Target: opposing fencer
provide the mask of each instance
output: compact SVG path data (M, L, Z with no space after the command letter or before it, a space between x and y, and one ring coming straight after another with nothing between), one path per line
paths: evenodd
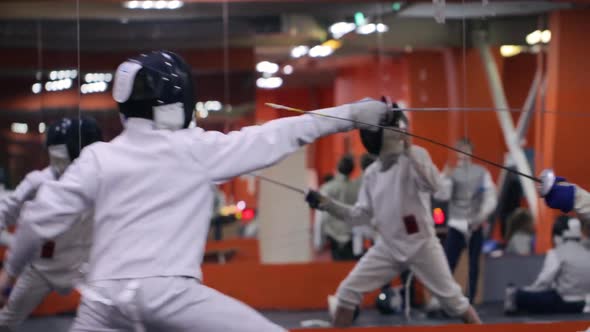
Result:
M328 303L334 326L347 326L352 323L357 309L362 300L364 294L378 288L409 268L440 301L443 307L449 314L460 317L467 323L480 323L479 317L451 275L442 246L435 235L430 203L431 195L439 189L441 176L425 148L410 144L407 135L403 134L408 125L408 119L401 110L390 112L382 124L397 130L360 131L362 142L369 152L378 156L377 161L370 165L364 173L357 202L353 205L344 204L314 191L309 192L306 198L311 207L323 210L353 224L372 221L376 226L379 237L378 241L361 259L339 286L335 296L329 296Z

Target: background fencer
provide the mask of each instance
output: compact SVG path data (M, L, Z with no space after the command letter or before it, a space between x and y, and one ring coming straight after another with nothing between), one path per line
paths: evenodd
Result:
M410 145L407 136L402 133L382 129L376 132L361 130L361 140L369 152L380 157L364 173L358 200L354 206L344 204L311 191L306 198L311 207L324 210L352 223L364 223L373 220L380 236L377 242L361 259L339 286L335 296L330 296L328 301L333 322L336 326L347 326L352 323L356 309L361 302L364 294L378 288L409 268L440 301L443 307L450 315L459 316L467 323L480 323L480 319L463 294L451 274L441 245L435 235L434 224L431 214L430 195L438 190L441 177L426 150L414 145ZM408 121L403 112L395 111L381 124L402 131L408 127Z
M586 299L590 291L590 244L588 237L590 229L586 221L583 225L580 220L563 215L559 217L553 225L552 236L554 248L547 252L541 271L533 284L522 288L508 287L505 292L504 310L506 314L529 313L547 314L558 313L581 313L587 304Z
M451 271L455 270L462 252L467 247L469 260L468 297L472 304L477 292L477 284L479 273L479 262L483 241L483 224L494 210L497 204L496 191L490 172L484 167L472 161L471 157L457 152L455 164L446 166L443 172L443 178L439 191L433 196L440 200L449 202L448 211L449 215L447 236L445 240L445 251ZM473 143L467 138L462 138L455 144L456 148L469 154L473 153Z
M356 260L353 250L352 229L351 225L327 213L321 213L316 221L320 223L323 233L325 233L330 245L330 246L333 261ZM350 155L345 155L340 160L337 166L336 173L333 179L323 184L319 189L321 193L327 196L352 205L357 200L358 190L357 183L350 178L355 166L353 157Z
M187 129L193 114L194 101L191 68L175 53L159 51L140 55L121 64L116 72L113 94L125 119L123 132L109 143L100 143L86 148L74 164L70 166L59 181L44 185L31 205L26 208L5 268L0 274L2 289L19 274L44 239L56 236L74 226L80 213L90 208L95 210L92 248L90 253L87 283L82 290L83 298L72 331L245 331L279 331L283 330L244 304L203 285L201 267L213 200L212 184L271 165L304 145L322 136L355 128L355 120L376 125L388 110L386 104L375 101L367 101L320 110L310 114L282 119L230 133L206 132L199 128ZM320 114L337 116L351 121L327 118Z
M0 311L0 331L9 331L14 327L20 324L52 290L65 294L82 281L82 266L87 260L91 243L92 231L92 210L87 210L80 214L73 227L59 236L45 238L40 251L36 253L30 264L24 268L10 294L8 301ZM41 186L45 183L59 179L69 165L79 156L81 148L98 141L102 140L101 130L93 118L86 117L80 118L65 118L49 126L46 135L46 145L49 155L50 165L43 170L30 172L11 194L3 198L0 202L0 229L15 225L26 202L32 200ZM3 233L7 238L12 236L5 229ZM56 217L55 222L59 222L60 218Z

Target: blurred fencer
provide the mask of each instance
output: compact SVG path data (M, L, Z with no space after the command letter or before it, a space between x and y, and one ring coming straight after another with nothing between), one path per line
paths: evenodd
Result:
M469 156L461 153L457 153L455 165L446 166L443 172L443 178L439 191L433 196L440 200L449 202L448 212L449 212L448 231L445 241L445 252L452 272L455 270L462 252L467 247L469 260L468 295L470 302L473 303L477 292L477 282L479 274L479 263L483 241L483 224L494 210L497 204L496 191L490 172L482 166L473 162ZM467 138L462 138L454 146L461 151L473 154L473 143Z
M0 331L9 331L21 323L52 290L62 293L67 293L83 279L82 265L87 261L92 235L92 208L83 211L77 218L73 227L58 236L44 238L41 250L36 252L30 263L24 267L4 307L0 311ZM51 165L42 170L29 173L13 192L0 201L0 229L2 229L2 237L7 240L3 245L10 245L14 237L4 229L7 227L16 225L26 203L34 199L40 187L45 184L59 179L67 168L79 155L81 149L102 139L101 131L95 120L89 117L64 118L49 126L46 135L46 145ZM60 216L55 216L55 222L59 222Z
M34 201L23 212L14 247L0 276L1 289L5 289L31 259L36 250L45 239L55 237L75 226L81 213L91 208L95 210L92 248L90 254L86 285L82 289L82 300L72 331L284 331L244 304L203 285L201 267L213 200L212 184L274 164L296 150L322 136L358 128L355 121L376 125L387 111L387 105L377 101L366 101L315 111L311 114L281 119L226 134L194 128L187 129L193 115L194 100L191 68L175 53L157 50L123 62L116 71L113 95L125 120L123 132L109 143L100 143L86 148L59 180L43 185ZM333 115L350 121L328 118L320 115Z
M524 288L507 287L505 295L504 309L506 314L529 313L581 313L587 304L587 298L590 293L590 244L588 239L589 231L588 222L582 224L579 219L561 215L556 221L552 230L554 248L547 252L541 271L533 284Z
M353 224L373 221L379 234L378 241L361 259L339 286L335 296L330 296L328 300L330 312L335 326L347 326L352 323L357 309L362 300L364 294L380 287L407 269L412 270L415 274L434 295L438 297L444 309L453 316L459 316L467 323L480 323L479 317L451 275L442 247L435 235L430 205L430 196L440 188L441 175L424 148L410 144L407 135L403 134L408 125L408 120L402 111L393 111L381 124L397 130L360 131L362 142L369 152L378 156L378 160L369 166L364 174L357 202L352 206L329 198L315 191L310 191L306 198L311 207L321 209Z
M319 213L316 221L321 225L320 229L326 236L330 244L332 259L335 261L352 260L356 259L353 249L352 229L351 225L327 213ZM333 179L321 186L319 190L323 194L331 198L351 204L356 201L358 193L358 188L355 181L350 178L355 166L353 157L350 155L345 155L339 161L337 167L337 171Z

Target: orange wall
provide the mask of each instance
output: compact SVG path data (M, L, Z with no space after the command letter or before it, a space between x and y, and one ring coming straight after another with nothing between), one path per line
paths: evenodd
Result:
M354 266L355 262L330 262L328 263L287 264L260 264L240 263L220 265L212 264L203 265L204 281L206 285L244 302L258 310L281 309L299 310L308 309L327 309L327 296L335 292L339 284ZM365 296L364 306L373 306L378 290Z
M536 55L522 53L513 57L503 58L503 83L509 107L515 109L520 109L523 107L536 72L537 66L537 62ZM533 147L535 138L535 122L532 118L526 138L526 147ZM521 113L515 112L511 112L515 127Z
M340 70L334 82L334 104L338 105L353 102L367 97L379 99L383 96L388 96L394 101L398 101L402 100L407 102L407 92L408 88L407 84L406 63L405 59L401 57L395 58L389 57L381 58L376 57L366 57L358 60L356 64ZM331 169L333 171L340 156L345 153L352 153L357 159L366 152L360 140L358 131L354 131L336 136L340 142L333 142L335 158L332 162ZM354 177L360 174L360 165L353 174Z
M434 51L419 51L407 55L408 71L407 77L409 89L408 106L412 108L444 108L449 106L448 97L448 82L443 53ZM451 113L444 111L409 111L411 132L447 144L454 144L450 131ZM449 150L418 139L413 139L413 143L427 148L434 162L441 170L448 158Z
M586 166L590 161L590 154L579 147L590 140L587 121L590 111L587 106L590 83L590 62L587 55L590 51L590 45L584 42L587 38L587 31L590 31L589 9L578 9L550 13L549 27L552 32L552 40L549 46L547 71L548 79L547 93L545 102L547 113L536 115L540 125L535 144L539 150L537 157L538 169L549 168L554 168L557 174L565 177L570 181L577 183L583 187L590 188L590 180ZM542 207L538 227L538 250L549 248L551 226L557 213Z

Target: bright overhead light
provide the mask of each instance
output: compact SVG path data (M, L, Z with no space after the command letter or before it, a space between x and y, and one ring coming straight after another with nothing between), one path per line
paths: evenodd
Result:
M281 86L283 82L282 78L278 77L270 77L266 78L262 77L263 78L258 78L256 82L257 86L257 87L265 89L275 89Z
M26 134L28 131L28 125L25 123L20 123L16 122L11 124L11 131L15 133L24 134Z
M295 58L299 58L306 55L308 53L309 49L309 47L304 45L300 45L293 48L292 48L291 52L291 56Z
M309 52L309 56L314 57L325 57L330 55L333 53L333 49L331 47L322 45L317 45L312 48L311 48Z
M273 74L277 72L278 72L279 68L278 64L267 61L261 61L256 65L256 69L258 72L265 73Z
M136 9L140 7L140 1L135 1L136 0L132 1L128 1L124 3L124 7L128 8L129 9Z
M176 0L171 0L173 1L169 1L167 7L169 9L176 9L180 8L184 5L182 1Z
M40 122L38 126L38 129L39 133L44 133L46 129L46 124L44 122Z
M542 32L539 30L535 30L527 35L526 38L526 42L530 45L534 45L540 43L542 39Z
M205 110L198 111L199 117L202 118L207 118L209 114L208 110L207 109L203 109Z
M293 70L293 66L289 65L285 65L282 70L285 75L290 75L292 74L294 69Z
M36 83L32 85L32 92L35 94L37 94L41 92L42 88L42 84L40 83Z
M222 110L222 106L221 102L217 101L207 101L206 103L205 101L204 108L208 111L220 111Z
M500 52L503 57L509 57L514 56L522 52L522 46L514 45L502 45L500 48Z
M551 38L551 31L549 30L544 30L541 34L541 39L542 43L548 44L550 42Z
M332 24L329 29L332 34L334 38L338 39L347 34L350 32L354 31L356 28L356 24L347 22L339 22Z
M145 0L147 1L143 1L141 5L141 8L145 9L149 9L153 8L154 4L155 3L151 0Z
M158 9L163 9L167 7L167 2L163 0L159 0L155 2L155 8Z
M388 26L382 23L378 23L376 26L376 29L378 33L383 33L388 31L389 30Z
M57 71L51 71L49 76L50 80L56 80L57 78Z
M373 33L377 31L377 28L375 24L373 23L369 23L371 24L367 24L359 26L356 30L357 33L360 34L365 35Z

